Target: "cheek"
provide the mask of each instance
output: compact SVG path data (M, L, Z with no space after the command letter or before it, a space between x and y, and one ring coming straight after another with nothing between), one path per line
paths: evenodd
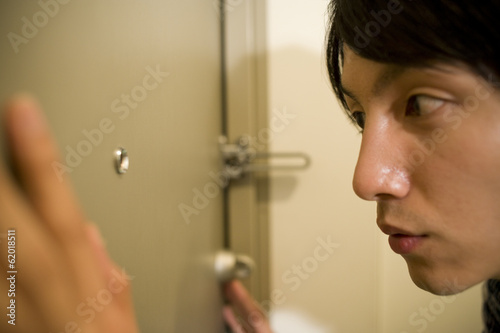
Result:
M423 137L413 140L415 144L409 149L414 153L419 150L425 153L425 162L419 167L415 168L413 179L416 187L425 192L427 197L443 206L461 213L471 214L476 213L481 215L481 211L489 211L482 213L488 215L500 209L500 146L500 108L485 107L463 119L462 124L456 128L449 126L435 129ZM500 218L500 212L494 216Z
M493 255L500 252L500 136L493 125L482 122L481 127L472 118L470 123L465 122L460 130L447 132L447 140L435 145L433 153L428 155L424 163L416 169L412 176L412 185L413 195L417 196L430 222L429 228L436 235L436 252L440 254L434 259L455 272L462 267L474 268L478 277L488 278L496 271L500 271L500 257ZM473 129L484 128L483 132Z
M476 202L490 203L497 202L482 208L495 208L499 206L497 203L500 198L500 119L489 119L478 114L469 119L454 133L450 133L448 142L442 145L439 150L440 160L443 164L447 162L447 168L450 175L450 185L451 189L456 190L463 195L467 192L467 197Z
M434 125L432 129L422 127L420 133L408 132L402 143L407 170L411 170L410 183L410 195L405 199L407 205L423 217L422 229L428 230L430 242L424 253L414 258L406 258L414 280L427 288L439 291L441 282L447 279L459 278L465 288L486 279L500 276L500 229L500 103L483 103L479 109L463 118L460 123L442 122Z

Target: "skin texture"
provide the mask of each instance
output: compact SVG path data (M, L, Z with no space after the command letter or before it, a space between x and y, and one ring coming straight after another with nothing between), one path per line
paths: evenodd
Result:
M452 294L466 289L489 278L500 278L500 173L500 96L491 83L481 79L462 65L436 64L431 68L406 68L378 63L360 57L345 47L342 81L350 113L364 125L360 153L353 180L353 189L361 199L377 202L377 225L395 241L400 238L400 251L407 263L412 280L421 288L437 294ZM418 237L402 237L403 234Z
M16 267L18 271L15 290L16 312L16 326L11 325L5 320L0 321L0 332L37 332L134 333L138 332L134 317L128 276L109 259L97 228L87 221L75 198L68 179L60 182L51 167L51 163L58 160L59 156L39 106L30 96L18 96L8 102L4 113L9 147L19 175L19 183L13 181L4 165L0 163L0 235L6 235L9 229L16 229ZM6 254L0 260L0 271L9 271ZM0 290L9 290L8 280L3 277L0 281ZM7 309L9 298L0 296L0 308ZM2 239L0 243L2 253L7 253L6 242ZM104 303L95 302L100 298Z
M224 319L231 329L233 333L242 333L246 332L251 333L271 333L271 330L265 314L260 310L256 302L252 298L244 287L239 281L235 280L225 284L224 289L224 294L227 300L232 306L225 306L223 310Z

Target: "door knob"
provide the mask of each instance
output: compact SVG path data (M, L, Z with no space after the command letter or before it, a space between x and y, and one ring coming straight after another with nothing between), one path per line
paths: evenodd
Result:
M226 250L222 250L217 253L215 257L215 262L214 266L216 275L220 282L225 282L234 279L244 279L250 276L255 266L254 260L248 256L244 255L238 255Z

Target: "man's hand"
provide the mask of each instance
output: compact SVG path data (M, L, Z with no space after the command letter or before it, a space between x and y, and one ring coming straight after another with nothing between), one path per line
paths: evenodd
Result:
M42 113L36 101L29 96L17 96L6 105L5 120L8 145L20 182L15 182L0 159L0 332L18 332L57 333L61 332L102 333L137 333L137 328L130 293L130 285L118 279L124 273L109 258L100 238L97 228L87 221L77 202L68 179L60 181L52 168L52 163L59 160L59 155ZM7 241L8 230L15 230L15 267L8 262ZM16 270L15 279L7 280L7 272ZM13 303L15 307L14 311L7 309ZM14 291L8 296L8 290Z
M234 333L272 333L265 314L259 307L239 281L234 280L224 284L224 293L231 306L225 306L223 310L223 315L226 322L233 332ZM233 308L237 313L233 312ZM241 318L239 321L237 317Z

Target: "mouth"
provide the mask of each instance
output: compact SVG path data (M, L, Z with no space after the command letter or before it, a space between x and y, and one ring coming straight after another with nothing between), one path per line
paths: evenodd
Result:
M409 254L415 251L422 243L427 237L426 235L416 236L401 234L395 234L393 235L389 235L389 244L392 250L396 253L402 255Z
M381 225L381 231L389 236L388 240L391 248L395 253L402 255L409 254L416 251L416 250L424 241L429 235L415 233L386 225Z

